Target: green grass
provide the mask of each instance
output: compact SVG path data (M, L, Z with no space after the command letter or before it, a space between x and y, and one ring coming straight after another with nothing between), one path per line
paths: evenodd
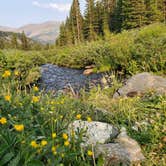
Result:
M165 146L166 142L162 141L165 135L166 117L166 96L161 96L151 92L147 93L143 97L112 99L111 95L119 85L114 81L113 87L103 90L97 88L92 90L88 93L82 93L79 99L74 98L70 96L62 95L55 97L51 94L45 94L37 90L33 87L27 91L20 89L20 84L19 77L12 74L6 78L1 78L0 84L0 164L3 165L7 164L12 165L15 161L16 165L26 165L30 166L37 165L45 165L49 166L54 165L71 165L75 166L80 165L84 166L93 165L93 158L87 155L87 150L92 150L91 147L83 149L79 146L82 142L82 133L74 133L77 135L77 139L73 137L69 142L69 146L64 146L65 140L61 134L67 133L67 128L70 123L77 119L77 115L81 113L81 119L86 121L88 116L94 121L100 121L113 124L119 128L123 126L127 128L129 135L136 140L141 146L146 159L142 164L144 166L152 166L154 165L163 166L166 161L165 155L166 151ZM108 115L101 112L96 113L96 107L104 108L108 111ZM14 126L17 125L24 125L24 130L18 132ZM36 141L38 146L36 148L31 146L31 141ZM47 141L47 145L42 146L41 141ZM1 118L6 118L7 122L3 124ZM56 133L56 138L52 138L52 133ZM56 145L56 153L51 149ZM133 129L134 125L137 130Z
M166 127L165 129L166 123L166 96L157 95L153 92L148 92L142 97L126 98L112 99L113 87L105 90L97 89L93 89L89 95L83 97L84 103L91 104L99 108L105 108L108 112L108 114L100 117L98 120L111 123L118 127L122 127L123 126L127 128L129 134L133 139L137 140L141 147L146 158L145 162L142 163L143 166L154 166L152 165L160 166L164 166L166 162L166 142L162 139L165 137Z
M77 114L82 114L82 120L86 120L89 116L95 121L99 121L111 123L119 128L123 126L127 128L128 133L132 138L136 139L141 146L146 159L142 164L144 166L154 166L152 165L163 166L166 162L166 142L164 142L166 121L166 96L162 96L149 92L142 97L113 99L112 96L117 88L122 85L115 79L113 79L113 87L106 89L94 88L88 93L83 92L78 100L68 95L55 97L51 94L47 94L34 90L33 86L37 81L40 76L39 66L43 64L49 63L76 68L83 68L87 65L91 64L95 64L95 72L111 71L116 74L118 72L126 76L134 74L138 72L147 71L164 75L166 70L166 27L162 24L155 24L143 28L139 30L125 31L120 34L112 35L111 40L93 42L76 46L52 49L47 51L33 51L1 50L0 55L0 165L7 165L11 166L24 165L31 166L44 165L49 166L53 165L66 166L71 165L75 166L79 165L84 166L93 165L93 158L87 155L87 151L92 150L90 146L88 149L81 149L80 144L82 141L81 133L74 133L78 135L78 139L69 140L70 142L69 146L64 145L65 140L63 139L62 134L67 132L67 128L68 124L75 120ZM95 112L96 107L105 108L109 113L107 115ZM17 132L14 127L17 124L24 124L24 130ZM1 78L5 70L9 70L11 74L8 78ZM35 141L38 145L37 148L31 147L31 141ZM48 145L44 146L41 145L42 140L46 140ZM57 137L54 139L50 136L56 131ZM7 123L2 123L2 117L7 118ZM56 146L56 154L51 151L53 146ZM13 74L18 70L18 75ZM4 98L8 96L8 101ZM133 126L137 129L136 131Z

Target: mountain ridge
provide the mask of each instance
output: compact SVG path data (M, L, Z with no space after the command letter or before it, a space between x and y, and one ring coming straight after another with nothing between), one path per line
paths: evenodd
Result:
M42 43L53 43L57 37L59 33L59 29L61 22L59 21L48 21L41 23L37 23L27 24L17 28L14 28L6 26L0 26L0 31L8 32L21 33L23 30L27 36L27 37L32 38L32 39Z

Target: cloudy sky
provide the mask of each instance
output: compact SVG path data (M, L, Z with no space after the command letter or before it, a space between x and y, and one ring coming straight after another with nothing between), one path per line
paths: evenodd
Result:
M72 0L1 0L0 3L0 26L4 26L17 27L27 24L32 23L38 23L47 21L58 20L64 20L68 14L69 12ZM80 4L82 9L84 8L85 0L80 0Z

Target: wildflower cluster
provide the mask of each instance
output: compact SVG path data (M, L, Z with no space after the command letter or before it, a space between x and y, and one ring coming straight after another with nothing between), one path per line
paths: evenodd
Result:
M32 160L39 158L45 158L47 159L44 164L48 164L50 159L54 163L62 163L69 160L68 159L72 153L73 155L72 163L79 158L80 162L82 160L80 148L80 145L82 141L78 134L73 131L70 135L67 131L66 123L70 122L74 120L78 120L85 119L90 122L91 118L84 115L75 110L75 105L78 105L78 103L72 104L75 99L71 99L66 96L53 97L48 95L43 94L39 91L39 87L35 85L29 89L25 90L20 89L17 80L21 74L19 70L14 70L14 72L9 71L5 71L2 75L2 79L5 83L5 87L0 89L0 103L4 103L3 104L0 109L0 134L6 134L5 138L8 137L12 138L11 142L13 145L12 140L16 142L17 147L13 147L15 153L17 153L16 148L19 151L24 151L26 148L26 153L30 156L34 156ZM86 149L87 156L92 156ZM23 155L21 161L27 160ZM89 161L91 157L87 158L88 162ZM3 140L0 139L3 145ZM24 166L24 163L19 164ZM6 135L10 133L10 136Z

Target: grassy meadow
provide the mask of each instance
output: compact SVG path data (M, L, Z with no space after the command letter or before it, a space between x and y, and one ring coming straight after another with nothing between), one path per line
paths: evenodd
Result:
M152 91L145 94L141 97L112 99L112 97L116 89L122 85L119 79L119 75L127 77L137 73L145 71L154 73L165 77L166 71L166 26L163 24L154 24L143 28L129 31L123 31L122 33L112 35L110 39L105 41L102 40L75 46L60 48L56 48L44 51L1 50L0 53L0 166L17 166L21 165L30 166L79 166L89 166L93 165L102 166L102 160L94 160L92 146L85 149L81 148L82 139L83 133L73 133L67 133L67 128L70 123L77 119L107 122L113 124L119 128L125 126L130 136L139 142L146 159L141 165L146 166L164 166L166 162L166 120L166 96L158 95ZM50 63L73 68L83 68L87 65L95 64L94 72L109 72L114 73L112 87L106 89L94 88L89 92L82 92L79 99L69 95L60 95L55 97L50 93L46 94L38 88L37 82L40 77L40 65ZM102 108L108 110L108 115L101 112L95 113L96 108Z

